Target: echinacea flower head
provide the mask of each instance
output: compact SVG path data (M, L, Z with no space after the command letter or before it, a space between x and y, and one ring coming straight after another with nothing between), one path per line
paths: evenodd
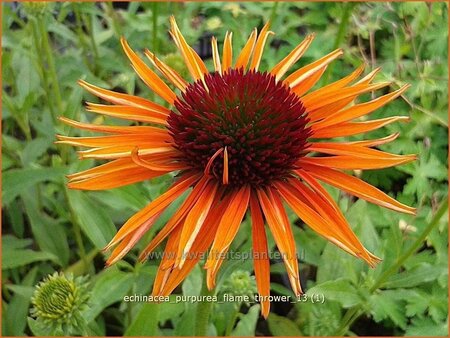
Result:
M55 334L59 332L67 335L76 332L83 326L84 322L82 312L87 308L90 295L86 277L79 277L75 278L71 275L66 276L65 274L55 272L54 274L47 277L41 282L37 286L31 301L33 305L31 312L32 316L36 318L38 325L45 327L46 331Z
M59 137L61 143L92 148L78 152L81 157L109 161L104 164L69 176L69 188L95 190L114 188L175 172L177 177L168 190L129 219L116 234L106 249L114 248L108 260L108 265L120 260L151 227L168 206L188 190L187 197L160 232L154 237L140 255L142 261L163 241L167 239L165 250L153 287L153 295L168 295L179 285L206 252L207 286L214 288L216 275L246 213L251 217L255 275L264 317L269 314L270 274L266 231L270 231L283 258L294 294L301 294L296 246L285 206L289 206L304 222L319 234L344 250L373 266L380 260L365 249L354 233L333 199L320 183L326 183L354 196L396 211L412 214L416 211L346 171L385 168L407 163L415 159L415 155L394 155L374 148L397 138L396 134L379 139L351 142L333 142L328 139L365 133L408 118L399 116L361 122L355 120L374 111L401 95L408 85L365 103L354 103L359 95L387 87L390 82L372 83L379 68L362 77L363 66L341 79L318 89L311 90L331 62L344 53L339 49L287 75L291 67L300 59L314 39L314 35L309 35L271 70L261 71L259 67L265 44L272 33L267 23L259 33L255 29L237 56L232 50L232 32L225 35L221 56L216 38L211 38L214 70L210 73L201 58L187 43L177 26L172 17L170 33L192 77L189 81L147 49L145 55L167 83L144 62L122 38L122 46L134 69L151 90L167 102L166 107L144 98L111 91L80 81L82 87L110 104L87 103L87 109L92 112L138 122L131 126L111 126L82 123L63 118L64 122L75 127L110 135L87 137Z

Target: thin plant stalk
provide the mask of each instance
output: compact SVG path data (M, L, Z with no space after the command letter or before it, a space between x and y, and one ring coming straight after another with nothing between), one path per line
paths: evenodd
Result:
M333 50L338 48L342 43L344 39L348 26L351 13L354 8L355 8L356 4L348 2L344 4L344 8L336 37L333 47ZM322 83L328 83L331 75L333 71L335 63L331 63L325 73L323 77Z
M194 336L206 336L208 332L209 320L210 315L212 308L213 303L206 301L202 301L197 304L196 318L196 322ZM213 295L213 291L209 291L207 287L206 280L206 270L204 270L203 276L202 280L203 280L202 286L201 293L202 298L205 298L202 296L208 296Z
M52 82L52 89L56 102L56 106L59 112L63 112L63 106L59 84L59 81L57 75L56 67L53 55L53 51L51 49L49 41L48 33L45 26L43 18L39 18L38 20L40 32L42 39L42 47L45 54L49 69L49 74L51 78Z
M153 53L158 53L159 42L158 39L158 32L159 30L158 25L159 7L159 3L155 1L152 5L152 40Z

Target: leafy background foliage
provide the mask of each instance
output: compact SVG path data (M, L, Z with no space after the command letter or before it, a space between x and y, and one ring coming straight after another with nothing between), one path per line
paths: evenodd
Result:
M298 249L302 254L301 267L302 281L308 300L295 303L274 303L268 321L259 318L259 304L214 304L209 334L226 335L447 335L448 239L446 207L438 207L447 195L448 117L447 2L364 3L251 3L89 3L66 3L42 4L3 4L2 35L2 125L3 214L2 263L3 335L48 334L37 327L29 316L30 300L35 285L47 275L56 271L89 276L91 288L91 305L85 314L89 335L194 335L196 303L160 304L123 302L124 295L149 294L158 263L154 260L142 265L135 263L138 250L134 250L122 261L108 269L103 269L104 257L100 250L127 218L166 189L173 177L167 177L108 191L96 192L69 191L65 187L65 174L91 167L94 161L79 161L74 150L54 145L56 133L67 135L77 133L59 122L56 117L63 116L84 121L103 122L103 118L83 111L83 100L96 100L75 84L79 78L97 85L156 99L137 78L121 50L118 38L124 35L135 50L151 49L181 72L186 73L168 36L168 15L175 14L186 37L210 63L207 37L214 33L221 42L226 30L234 31L234 47L240 47L253 27L260 27L268 18L277 34L265 52L262 69L270 68L298 43L306 33L317 32L316 39L297 67L303 65L341 46L346 54L325 72L322 84L342 77L363 62L367 64L366 71L382 66L378 79L392 81L391 91L408 82L413 86L401 98L372 114L371 119L401 114L411 116L411 123L391 125L368 136L374 138L397 132L401 133L398 140L381 148L397 154L418 153L419 161L392 169L355 173L401 201L418 207L417 217L401 215L353 198L330 188L363 243L384 260L374 270L323 240L290 214ZM281 261L272 261L272 295L291 295ZM250 261L228 261L223 267L216 292L223 293L233 271L237 269L253 273ZM199 295L201 286L202 270L197 266L175 294ZM245 221L231 249L245 252L251 249L250 226ZM142 248L171 215L172 207L137 247ZM323 304L310 301L317 296L326 299ZM419 236L429 229L425 241Z

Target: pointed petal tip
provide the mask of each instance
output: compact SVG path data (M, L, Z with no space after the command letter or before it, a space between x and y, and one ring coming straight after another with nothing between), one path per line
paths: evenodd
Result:
M261 301L261 313L266 321L270 313L270 302L268 301Z

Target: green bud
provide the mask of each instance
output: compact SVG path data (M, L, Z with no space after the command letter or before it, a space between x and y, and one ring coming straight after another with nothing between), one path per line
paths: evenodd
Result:
M213 31L221 27L222 27L222 21L219 17L215 16L210 18L206 21L206 27L208 31Z
M72 275L66 276L61 273L55 273L50 275L37 285L35 292L31 300L33 305L31 311L31 315L36 318L38 322L50 328L52 332L62 331L68 334L72 332L79 332L80 327L83 323L83 319L81 313L86 307L89 296L87 288L86 278L80 277L74 279Z
M25 12L28 16L42 16L49 8L49 2L45 1L37 1L35 2L23 2L21 3Z
M182 56L176 53L170 53L161 58L162 61L179 73L182 78L187 79L188 79L190 75L186 65Z
M248 296L249 299L253 299L256 292L257 292L255 278L247 271L239 270L235 270L224 283L223 292L231 294L235 296Z

